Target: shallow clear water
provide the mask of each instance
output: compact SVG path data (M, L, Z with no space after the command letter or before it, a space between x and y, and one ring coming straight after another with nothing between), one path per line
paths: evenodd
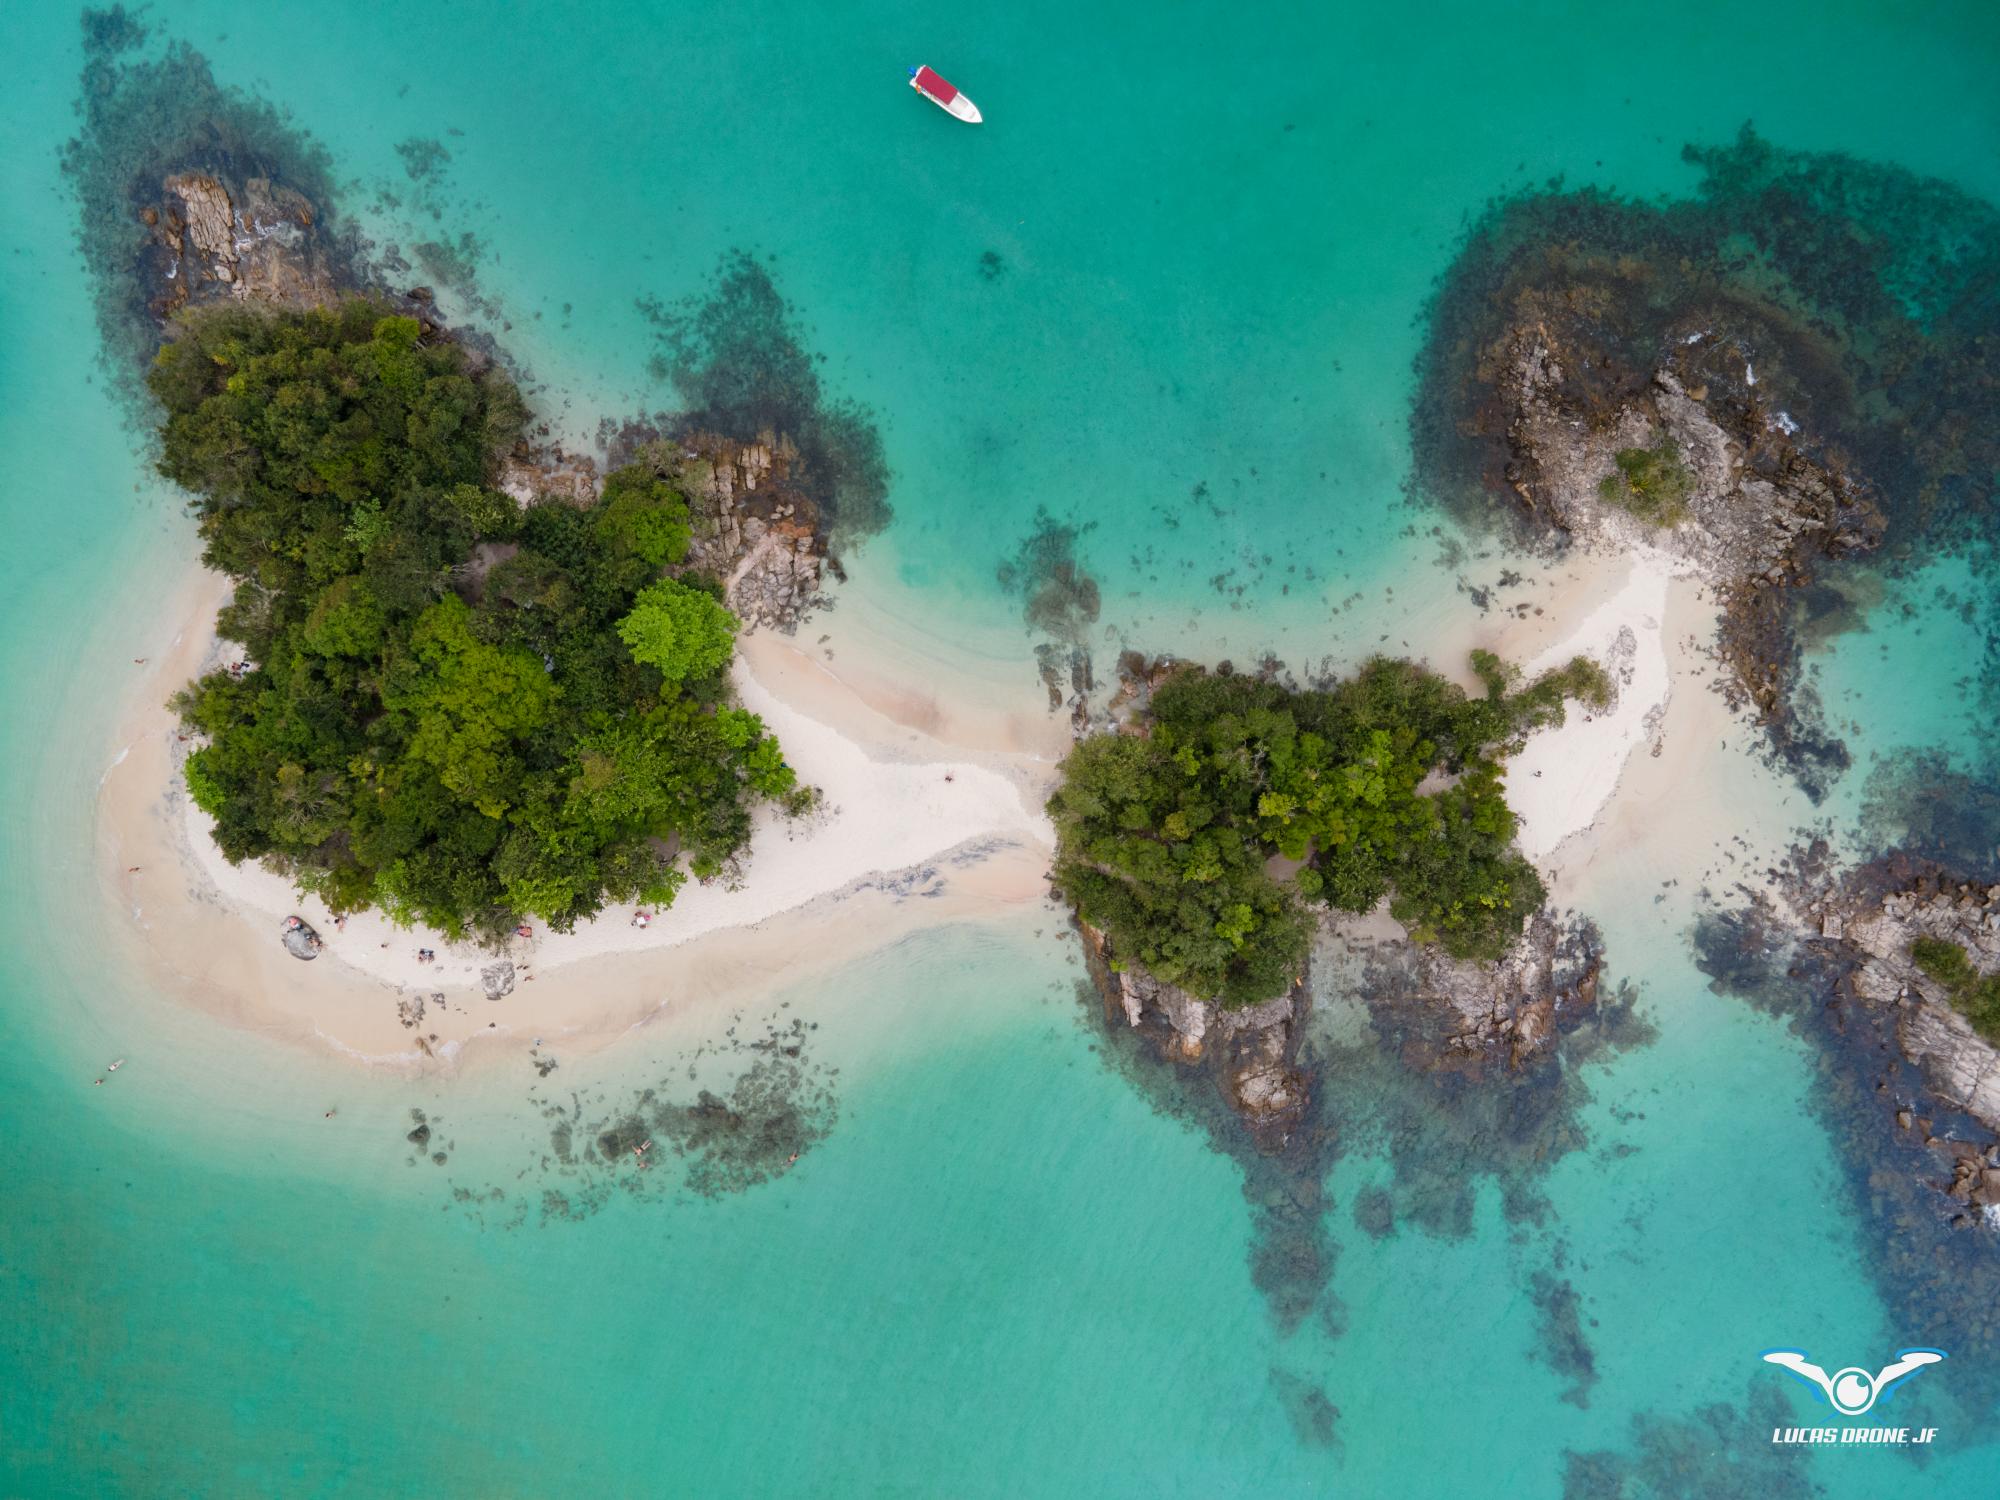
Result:
M840 1117L830 1137L780 1182L714 1201L615 1196L583 1219L541 1217L543 1125L524 1076L416 1086L358 1078L146 996L81 924L97 911L89 830L122 668L191 547L106 395L57 163L80 64L74 15L16 7L0 23L14 65L0 111L0 427L9 587L1 594L0 1131L0 1490L10 1494L1555 1494L1566 1450L1626 1449L1634 1417L1744 1402L1773 1343L1895 1348L1851 1232L1851 1188L1803 1102L1810 1059L1776 1024L1709 994L1685 952L1685 905L1653 905L1658 871L1607 886L1602 916L1619 972L1643 984L1660 1040L1585 1069L1584 1144L1547 1171L1543 1222L1515 1222L1483 1179L1467 1236L1361 1233L1349 1203L1393 1168L1367 1135L1332 1170L1333 1297L1289 1332L1252 1282L1241 1173L1195 1129L1159 1114L1099 1054L1052 918L926 934L782 1001L822 1015ZM727 250L767 253L836 394L872 406L886 434L897 522L853 558L854 592L965 654L1031 671L1028 639L994 573L1046 510L1079 525L1110 628L1142 644L1351 657L1392 631L1443 633L1473 610L1437 563L1436 518L1403 502L1409 374L1425 292L1488 195L1559 174L1646 195L1687 186L1679 144L1727 138L1746 117L1787 147L1853 149L2000 197L1999 31L1987 6L1533 7L1020 6L948 16L912 4L484 10L444 4L237 7L161 4L148 17L209 55L221 79L279 97L330 149L381 233L472 230L506 340L576 427L662 403L636 298L697 294ZM1829 712L1884 724L1972 670L1906 638L1935 611L1918 585L1911 617L1880 605L1820 661ZM1991 1474L1990 1423L1923 1470L1887 1452L1818 1454L1810 1475L1832 1495L1945 1492ZM1547 1363L1530 1278L1554 1266L1578 1289L1597 1372L1584 1407ZM553 1080L603 1092L661 1073L689 1043L663 1032ZM965 85L991 123L970 133L910 97L901 69L923 57ZM393 148L410 136L440 139L453 156L427 221ZM411 1105L452 1120L452 1165L405 1164ZM1717 1441L1748 1465L1769 1442L1745 1415ZM1324 1444L1307 1388L1340 1408ZM135 1061L105 1090L89 1079L118 1054Z

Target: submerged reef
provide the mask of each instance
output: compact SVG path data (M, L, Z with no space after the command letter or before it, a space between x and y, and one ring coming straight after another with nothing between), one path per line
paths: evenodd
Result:
M831 1133L840 1114L834 1070L815 1061L810 1053L817 1023L786 1014L787 1002L753 1025L739 1015L719 1038L679 1054L657 1080L635 1088L546 1095L544 1082L559 1070L556 1054L538 1046L530 1058L538 1080L528 1096L547 1126L546 1143L513 1175L514 1185L476 1185L452 1178L453 1199L482 1226L513 1230L529 1223L582 1222L619 1200L686 1201L743 1193L784 1176ZM451 1151L454 1143L437 1138L440 1117L413 1109L409 1162L446 1165L432 1147Z
M1096 983L1078 984L1079 1003L1107 1063L1159 1112L1187 1123L1239 1166L1252 1219L1251 1272L1281 1333L1291 1334L1312 1317L1332 1337L1345 1330L1345 1310L1333 1288L1339 1248L1331 1223L1338 1207L1326 1184L1335 1165L1348 1154L1380 1155L1392 1176L1359 1190L1350 1208L1355 1227L1377 1239L1408 1231L1456 1239L1471 1235L1480 1183L1497 1182L1506 1219L1522 1230L1551 1227L1551 1209L1538 1183L1553 1164L1589 1143L1579 1113L1589 1099L1588 1066L1654 1038L1629 985L1601 991L1594 1005L1565 1007L1545 1044L1512 1065L1496 1050L1487 1067L1439 1067L1410 1037L1436 1034L1435 1003L1423 995L1418 954L1407 943L1369 947L1330 930L1317 940L1307 976L1281 1022L1252 1029L1286 1047L1285 1062L1305 1083L1277 1129L1247 1130L1236 1099L1217 1081L1230 1053L1213 1042L1189 1058L1180 1034L1143 1017L1136 1026ZM1548 1361L1587 1391L1591 1357L1574 1306L1552 1290L1544 1321Z
M577 1217L594 1209L610 1193L644 1196L678 1189L705 1199L743 1191L783 1175L830 1133L839 1110L827 1070L812 1062L807 1051L817 1023L772 1017L757 1036L742 1036L739 1021L712 1050L723 1057L748 1056L749 1062L727 1080L696 1089L691 1099L668 1078L621 1097L585 1101L578 1096L543 1107L551 1129L543 1172L577 1179L571 1188L544 1182L544 1216ZM681 1173L653 1169L668 1158L681 1162ZM691 1058L687 1074L694 1076L703 1051Z
M797 316L763 265L740 250L725 256L709 288L674 305L644 298L637 305L655 330L654 376L671 383L681 400L681 412L666 420L664 436L715 433L737 443L790 448L798 486L810 499L836 546L852 544L883 530L890 520L888 465L879 431L864 407L829 396L797 324Z
M1530 1294L1540 1316L1543 1344L1538 1356L1552 1370L1573 1382L1560 1398L1580 1408L1588 1408L1590 1390L1598 1378L1595 1354L1586 1337L1582 1298L1571 1281L1546 1270L1538 1270L1529 1277Z
M1078 544L1096 524L1063 522L1044 509L1038 509L1030 532L996 570L1000 587L1021 598L1024 624L1039 639L1034 652L1052 713L1069 704L1073 728L1080 735L1088 731L1095 677L1088 640L1102 610L1099 582L1081 563Z
M1824 1489L1806 1475L1812 1452L1808 1446L1776 1444L1753 1439L1795 1420L1795 1414L1774 1382L1756 1386L1741 1408L1720 1402L1702 1406L1684 1417L1669 1417L1641 1411L1632 1418L1629 1448L1565 1453L1563 1500L1764 1500L1824 1495Z
M1785 152L1745 129L1733 145L1684 152L1704 177L1689 199L1645 203L1559 186L1506 199L1490 208L1441 282L1431 307L1412 422L1416 490L1468 521L1530 546L1654 544L1681 555L1717 587L1725 609L1720 646L1738 696L1756 711L1774 755L1816 799L1848 762L1803 682L1798 638L1807 612L1830 604L1829 593L1804 589L1823 569L1881 548L1872 565L1886 567L1990 532L2000 451L2000 212L1949 185L1843 155Z

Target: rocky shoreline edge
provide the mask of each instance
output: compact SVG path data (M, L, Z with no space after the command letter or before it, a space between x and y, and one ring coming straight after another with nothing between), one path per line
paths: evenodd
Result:
M1957 1209L1941 1204L1956 1227L1969 1227L1975 1210L1989 1227L2000 1228L2000 1046L1978 1030L1955 1000L1954 987L1918 960L1923 943L1942 944L1963 954L1971 974L1984 981L2000 974L2000 884L1971 880L1938 863L1892 853L1835 878L1815 874L1821 849L1805 851L1780 893L1790 910L1773 913L1781 924L1788 919L1798 967L1821 975L1824 1003L1836 1013L1864 1012L1885 1045L1872 1085L1881 1105L1881 1124L1922 1145L1936 1169L1931 1181Z
M1603 981L1604 949L1596 925L1575 914L1544 908L1529 919L1519 943L1497 963L1460 961L1407 939L1385 916L1323 925L1322 940L1335 941L1359 965L1360 997L1384 1035L1394 1038L1404 1065L1418 1071L1480 1077L1488 1072L1519 1073L1550 1052L1564 1035L1593 1017ZM1307 1040L1313 998L1308 972L1280 995L1235 1009L1193 995L1118 960L1105 933L1075 919L1106 1026L1128 1028L1146 1043L1157 1062L1205 1073L1262 1154L1282 1154L1310 1111L1319 1079Z

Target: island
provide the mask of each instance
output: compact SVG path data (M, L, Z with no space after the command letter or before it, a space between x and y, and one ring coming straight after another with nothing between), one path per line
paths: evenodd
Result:
M1316 912L1368 913L1380 905L1417 945L1434 945L1452 959L1492 965L1504 957L1545 902L1545 885L1515 844L1518 820L1504 796L1503 761L1535 729L1562 723L1568 700L1608 709L1615 689L1604 668L1581 655L1527 684L1492 652L1477 651L1471 664L1485 691L1477 697L1414 662L1374 658L1349 678L1309 688L1192 665L1128 663L1113 732L1090 735L1067 758L1049 808L1058 835L1052 882L1073 904L1109 1004L1136 1028L1151 1018L1164 1030L1163 1051L1187 1063L1201 1059L1211 1029L1228 1042L1220 1085L1260 1140L1279 1150L1305 1108L1310 1084L1293 1060L1305 1015L1306 971Z
M182 770L229 860L259 859L340 917L377 905L403 924L499 940L534 918L561 932L617 901L668 907L688 875L713 879L748 842L752 798L804 812L812 800L759 718L733 703L727 679L738 621L722 602L722 580L688 565L693 519L677 463L654 456L611 472L594 505L549 498L523 504L494 486L501 462L520 438L524 406L506 376L415 318L362 297L299 312L221 306L179 321L148 379L165 415L161 471L195 493L206 564L235 583L218 631L246 652L179 693L174 704L195 745Z

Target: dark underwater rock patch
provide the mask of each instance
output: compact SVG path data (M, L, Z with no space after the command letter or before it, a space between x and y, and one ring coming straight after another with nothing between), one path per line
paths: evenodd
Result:
M1605 987L1594 1006L1570 1019L1548 1046L1516 1067L1436 1069L1422 1065L1423 1051L1406 1046L1411 1023L1360 963L1327 962L1314 955L1316 1023L1303 1028L1295 1060L1312 1082L1305 1109L1274 1151L1248 1131L1206 1069L1175 1064L1121 1014L1111 1015L1095 982L1078 982L1078 999L1104 1058L1159 1113L1187 1124L1238 1165L1252 1219L1251 1274L1281 1334L1291 1334L1311 1316L1333 1338L1345 1331L1346 1311L1334 1288L1340 1247L1330 1228L1336 1202L1325 1184L1341 1157L1355 1151L1386 1156L1394 1176L1359 1193L1351 1212L1362 1232L1379 1236L1409 1228L1455 1240L1471 1235L1480 1181L1495 1180L1510 1224L1546 1229L1554 1217L1541 1184L1552 1164L1589 1143L1578 1114L1591 1096L1584 1069L1655 1037L1631 986ZM1325 1011L1361 1005L1364 1025L1327 1025Z
M480 1226L514 1231L530 1223L583 1222L618 1201L665 1202L716 1198L753 1189L788 1173L831 1134L839 1116L836 1073L810 1056L815 1023L785 1015L787 1004L755 1028L737 1020L720 1038L674 1056L653 1083L626 1092L574 1090L552 1099L533 1086L528 1096L547 1124L547 1146L524 1163L512 1185L453 1183L452 1197ZM442 1121L414 1108L409 1142L419 1153L431 1147Z
M1362 1188L1355 1196L1352 1211L1356 1226L1373 1239L1387 1239L1396 1233L1394 1199L1387 1189L1379 1186Z
M998 567L997 578L1002 588L1022 599L1025 624L1034 633L1069 643L1082 643L1101 613L1101 596L1097 580L1084 568L1078 557L1078 542L1095 528L1095 522L1077 523L1061 521L1044 508L1038 509L1030 532Z
M468 230L455 235L412 243L410 249L423 273L433 283L446 289L466 308L493 322L504 321L504 315L498 305L482 294L479 273L487 248L477 235Z
M746 252L726 254L708 291L671 306L648 298L638 305L655 330L654 375L675 387L682 409L670 422L674 431L717 433L739 442L788 440L797 449L804 484L837 543L853 543L884 530L892 516L888 498L890 474L880 433L865 407L828 396L816 367L819 360L804 344L795 313L764 266Z
M1079 559L1079 543L1095 526L1094 522L1079 523L1060 521L1045 508L1038 508L1031 530L995 570L1000 587L1021 600L1024 623L1031 634L1041 637L1035 648L1039 675L1047 691L1049 711L1056 712L1068 701L1074 723L1080 728L1089 714L1089 696L1096 684L1088 637L1101 614L1100 584Z
M406 175L413 183L426 183L434 181L443 174L452 158L451 154L441 141L430 138L412 137L397 143L395 150L403 162Z
M1774 1383L1755 1387L1743 1407L1712 1402L1683 1417L1641 1412L1632 1417L1630 1445L1624 1449L1565 1453L1563 1500L1767 1500L1824 1495L1824 1489L1808 1477L1811 1448L1773 1444L1769 1436L1773 1428L1796 1423L1796 1415Z
M1573 1382L1560 1398L1582 1409L1588 1407L1590 1389L1598 1380L1594 1353L1587 1338L1581 1298L1572 1282L1543 1269L1530 1275L1529 1292L1538 1312L1542 1343L1538 1356L1550 1369Z
M1988 883L2000 879L2000 766L1968 768L1941 751L1910 749L1883 756L1872 767L1863 788L1860 829L1865 846L1877 856L1893 851L1955 869L1971 879Z
M826 1073L807 1056L812 1024L795 1017L787 1023L772 1022L761 1037L745 1041L731 1028L723 1049L753 1058L728 1084L701 1088L687 1100L664 1078L626 1098L587 1104L578 1097L543 1107L550 1124L550 1171L580 1175L598 1184L608 1172L620 1191L643 1197L677 1188L705 1198L744 1191L782 1175L831 1132L839 1110ZM660 1170L671 1157L681 1164L681 1171Z
M1319 1384L1274 1365L1269 1371L1269 1379L1301 1446L1321 1450L1337 1450L1340 1445L1338 1430L1341 1411Z

